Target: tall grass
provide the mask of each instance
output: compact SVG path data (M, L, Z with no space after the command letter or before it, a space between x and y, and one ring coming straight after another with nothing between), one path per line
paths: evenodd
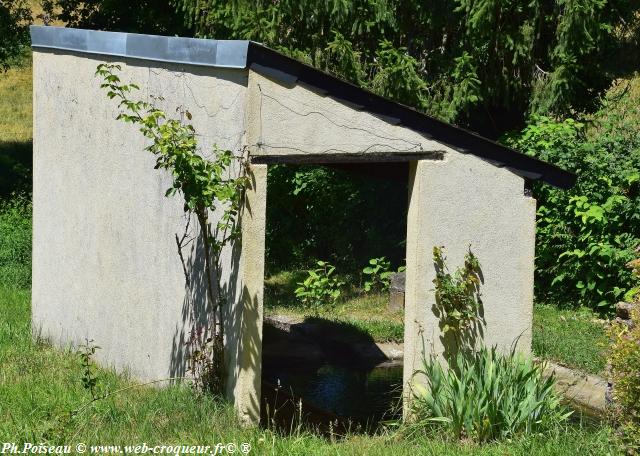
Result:
M431 357L423 362L423 369L416 373L424 378L426 385L416 384L414 392L413 413L415 420L412 424L413 429L437 429L457 439L470 439L480 442L506 438L548 430L566 420L570 414L561 406L559 397L554 391L554 378L544 378L542 366L536 364L529 358L519 355L514 350L507 354L500 354L495 347L490 349L484 347L472 354L458 353L448 366L440 359Z
M24 55L24 60L18 65L4 73L0 72L0 142L9 143L15 143L30 142L32 137L32 70L30 53Z
M27 197L21 196L16 196L12 199L4 200L0 199L0 284L6 287L22 289L28 289L31 284L31 228L32 224L31 211L31 203Z
M0 199L6 198L15 193L31 193L32 143L32 71L30 54L25 54L23 61L15 67L4 73L0 72Z

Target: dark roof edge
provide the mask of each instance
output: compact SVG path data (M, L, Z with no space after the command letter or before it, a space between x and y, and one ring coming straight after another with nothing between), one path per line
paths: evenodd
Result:
M462 153L469 153L489 161L499 166L503 166L528 179L538 179L562 189L572 188L576 181L576 175L551 164L542 161L495 142L470 131L441 121L402 104L390 100L291 58L255 42L250 42L247 55L247 66L258 65L262 67L273 68L294 77L299 81L319 89L328 95L353 105L361 106L364 110L386 118L395 118L402 125L448 146Z

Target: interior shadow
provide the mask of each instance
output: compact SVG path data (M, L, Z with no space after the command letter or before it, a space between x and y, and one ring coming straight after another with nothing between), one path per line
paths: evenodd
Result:
M284 432L292 432L302 427L316 432L340 435L350 432L370 432L376 430L381 421L397 417L398 406L402 384L402 364L391 362L367 333L350 324L319 318L307 318L303 321L291 323L267 318L263 327L262 380L262 425Z
M0 198L9 196L13 193L30 193L32 189L32 171L33 167L32 146L32 141L24 142L0 142Z
M386 257L394 269L403 264L406 253L407 183L409 170L406 163L371 162L334 164L281 164L269 166L266 235L264 306L267 313L290 308L297 314L305 313L295 292L319 259L332 263L346 285L341 288L341 300L347 301L362 295L362 269L374 257ZM377 430L381 421L398 416L402 384L402 363L391 361L368 332L353 324L321 317L307 317L302 321L282 315L265 316L263 328L262 375L262 424L286 432L295 431L301 427L334 435L349 432L367 432Z

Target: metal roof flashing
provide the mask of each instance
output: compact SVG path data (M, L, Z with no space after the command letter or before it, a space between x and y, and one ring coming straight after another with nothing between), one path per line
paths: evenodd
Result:
M527 180L537 179L566 190L575 184L576 176L556 166L526 155L459 127L438 120L416 110L380 96L282 54L255 42L244 40L220 40L173 37L44 26L31 26L32 48L52 49L131 58L162 62L225 68L249 69L281 81L285 85L300 83L311 87L355 109L367 111L395 125L400 125L464 153L471 153L497 166L505 167Z
M247 52L250 41L242 40L216 40L121 33L47 26L31 26L32 47L64 50L96 54L165 62L204 66L245 69L247 65Z

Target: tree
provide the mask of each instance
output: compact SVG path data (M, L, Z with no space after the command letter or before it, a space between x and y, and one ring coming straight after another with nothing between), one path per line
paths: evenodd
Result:
M176 0L187 20L199 36L256 40L382 94L446 120L469 126L488 136L496 137L504 131L521 127L530 113L559 113L593 108L598 96L609 86L612 80L637 66L638 28L636 19L640 6L637 1L614 0L534 0L527 2L516 0L436 0L432 2L389 0L254 0Z
M184 25L184 21L177 17L173 0L53 0L58 11L56 18L72 27L148 34L171 35L192 35L192 31Z
M31 11L24 0L0 0L0 70L5 71L22 53L25 45L29 44L29 25L31 21Z

